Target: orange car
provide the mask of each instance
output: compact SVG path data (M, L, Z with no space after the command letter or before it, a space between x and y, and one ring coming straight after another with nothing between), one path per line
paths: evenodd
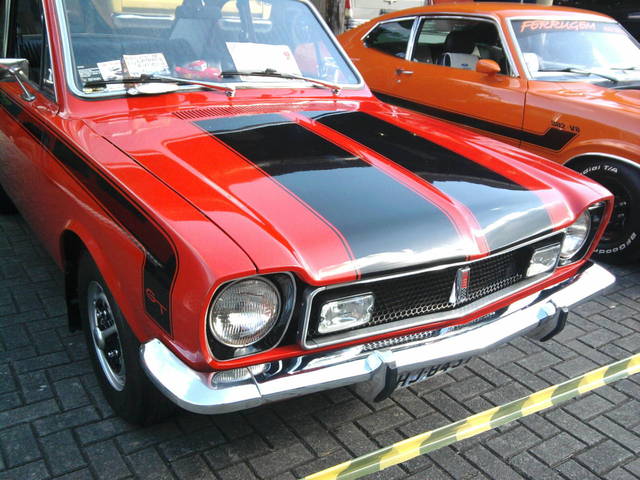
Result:
M343 34L340 40L375 94L387 102L456 123L566 165L598 181L616 196L614 216L596 252L602 260L619 263L640 258L640 45L617 23L608 16L576 9L513 4L461 3L416 8L385 15Z

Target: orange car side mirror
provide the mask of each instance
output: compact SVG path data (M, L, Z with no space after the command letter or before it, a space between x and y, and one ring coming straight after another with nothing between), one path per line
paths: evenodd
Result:
M476 71L484 74L493 75L499 73L501 69L498 63L493 60L489 59L479 59L476 65Z

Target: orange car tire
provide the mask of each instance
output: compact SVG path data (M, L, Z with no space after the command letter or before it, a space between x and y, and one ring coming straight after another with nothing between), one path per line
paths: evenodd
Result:
M578 170L579 172L599 183L612 192L615 197L614 211L608 227L594 253L597 258L604 262L615 264L622 264L640 259L640 170L623 162L614 159L594 157L581 162Z

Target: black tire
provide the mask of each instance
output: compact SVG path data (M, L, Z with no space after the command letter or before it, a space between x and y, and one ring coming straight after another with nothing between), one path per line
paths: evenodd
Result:
M594 257L601 261L613 264L623 264L636 261L640 256L640 169L624 163L605 158L593 158L581 163L578 171L584 175L598 182L610 191L615 196L615 204L612 218L601 240L594 253Z
M17 209L9 197L0 185L0 214L12 214L17 213Z
M79 262L78 275L78 295L82 325L92 363L105 398L116 413L129 422L141 425L148 425L158 422L174 413L177 407L161 394L148 378L140 363L139 350L140 344L128 325L92 259L88 254L83 254ZM103 332L112 331L115 324L115 332L101 338ZM94 327L100 328L100 335L94 337ZM100 342L103 348L97 347Z

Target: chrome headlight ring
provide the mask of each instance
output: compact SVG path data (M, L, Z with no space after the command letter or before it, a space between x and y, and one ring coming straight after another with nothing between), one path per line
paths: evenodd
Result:
M214 358L221 361L230 360L268 351L278 345L284 336L291 320L296 299L296 282L292 273L277 273L279 274L260 275L238 279L223 285L216 291L207 311L206 322L206 331L209 348Z

